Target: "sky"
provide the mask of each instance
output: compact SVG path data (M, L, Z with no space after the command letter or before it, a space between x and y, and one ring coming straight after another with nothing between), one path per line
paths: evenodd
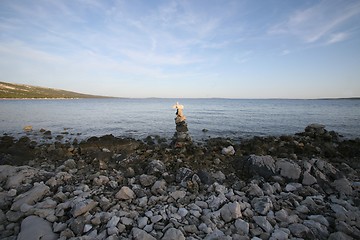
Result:
M107 96L140 98L151 97L178 98L307 98L360 97L360 0L303 0L299 1L279 0L215 0L193 0L189 1L175 0L158 1L120 0L0 0L0 81L33 85Z

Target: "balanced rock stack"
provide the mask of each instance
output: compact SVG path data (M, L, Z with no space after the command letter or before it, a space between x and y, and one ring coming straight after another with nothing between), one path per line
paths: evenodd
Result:
M180 148L190 144L191 142L191 138L188 132L187 124L186 122L186 118L183 114L183 112L184 106L179 104L178 102L172 107L175 109L177 109L176 114L175 122L176 124L176 131L174 135L173 144L176 147Z

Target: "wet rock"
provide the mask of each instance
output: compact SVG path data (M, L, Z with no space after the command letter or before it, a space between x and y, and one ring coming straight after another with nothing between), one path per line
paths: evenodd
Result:
M245 167L247 168L250 175L259 175L265 178L269 178L275 174L275 163L274 159L270 156L269 155L265 156L261 156L251 155L246 159L245 163Z
M21 224L21 230L17 238L19 240L54 240L58 239L58 235L54 233L53 234L52 228L50 223L43 219L39 217L35 216L29 216L23 220Z
M133 199L136 197L134 192L128 187L126 186L124 186L116 193L115 198L122 200L126 200Z

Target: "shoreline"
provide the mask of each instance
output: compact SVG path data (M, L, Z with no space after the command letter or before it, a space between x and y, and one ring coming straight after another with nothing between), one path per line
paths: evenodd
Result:
M326 130L322 125L315 124L307 126L305 131L292 135L255 137L236 143L230 139L218 138L180 148L174 148L160 137L149 137L143 140L115 137L111 135L89 138L80 142L76 140L63 142L41 143L33 141L27 137L16 139L10 136L0 136L0 239L24 239L25 231L32 231L35 235L40 226L45 226L46 234L56 239L96 239L174 239L211 239L217 237L224 239L250 239L256 237L262 239L279 236L283 239L300 238L307 239L316 237L320 239L356 238L360 232L360 139L343 139L335 132ZM51 132L43 133L44 137L51 137ZM29 221L41 223L32 227Z

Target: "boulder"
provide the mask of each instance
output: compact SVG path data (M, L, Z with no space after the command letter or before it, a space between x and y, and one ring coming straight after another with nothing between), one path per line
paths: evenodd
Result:
M281 159L275 163L276 167L276 171L280 173L281 176L291 180L297 180L300 178L301 170L300 166L294 162L290 160L286 159Z
M259 175L265 178L269 178L275 174L275 163L274 159L270 156L269 155L265 156L250 155L246 160L245 163L245 167L248 171L250 175Z
M58 239L58 235L53 232L51 224L47 221L39 217L35 216L27 216L21 223L21 230L17 238L19 240L54 240Z
M34 205L37 202L41 200L44 196L50 192L50 188L43 183L37 183L39 184L35 184L33 188L26 192L17 196L14 200L14 202L11 207L11 210L18 211L20 210L21 205L23 205L25 203L30 205Z

